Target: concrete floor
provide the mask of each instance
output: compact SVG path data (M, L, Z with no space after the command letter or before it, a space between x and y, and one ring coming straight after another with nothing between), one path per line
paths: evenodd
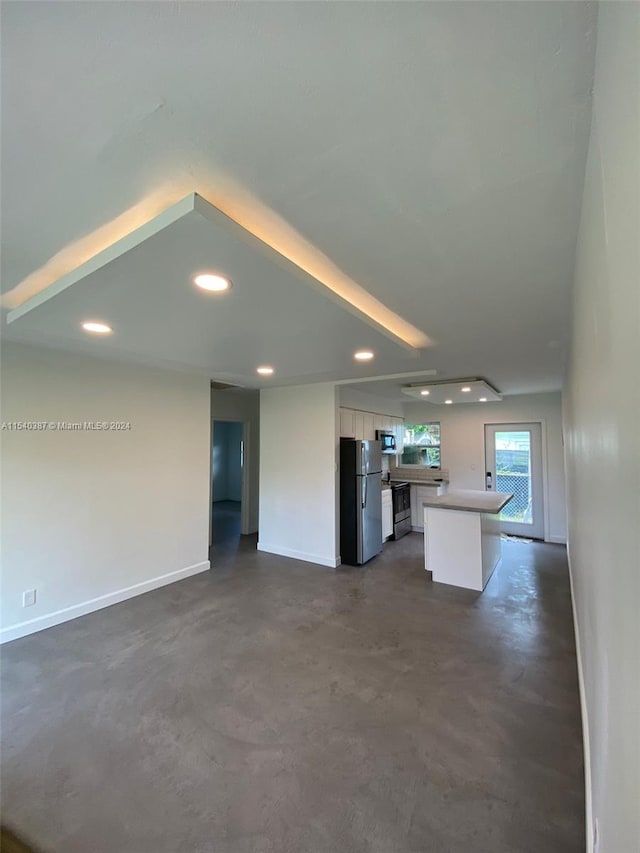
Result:
M561 546L504 542L504 560L483 595L429 583L422 568L421 537L413 534L386 546L384 553L364 569L331 570L254 551L255 539L232 537L216 545L216 569L3 647L3 804L5 820L44 851L64 853L524 853L584 851L582 744L566 555Z
M241 503L232 501L220 501L212 503L212 547L210 557L212 564L219 568L221 562L227 564L234 559L242 541L241 534ZM255 538L252 542L252 547L255 547Z

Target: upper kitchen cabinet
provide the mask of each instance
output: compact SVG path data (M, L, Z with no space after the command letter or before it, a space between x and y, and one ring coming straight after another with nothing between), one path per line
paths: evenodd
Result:
M397 418L393 418L392 430L395 436L396 442L396 452L398 455L402 454L404 443L404 422L402 418Z
M355 439L370 440L375 439L374 418L373 414L356 410L355 409L354 414Z
M364 440L375 440L377 430L394 433L397 443L402 441L403 431L403 420L394 416L374 413L342 407L340 407L340 436Z
M364 413L359 411L354 411L355 438L361 440L364 438Z
M363 433L362 438L365 440L374 440L376 436L375 437L375 432L374 415L370 413L365 412L363 415Z
M340 437L356 438L355 411L351 409L344 408L340 408Z

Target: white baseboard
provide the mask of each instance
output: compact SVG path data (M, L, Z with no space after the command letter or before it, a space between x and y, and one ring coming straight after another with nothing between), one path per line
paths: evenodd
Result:
M567 547L572 608L576 648L582 725L585 775L585 811L586 833L586 853L594 853L594 831L592 789L591 768L590 739L588 717L582 660L579 627L574 593L573 576L571 566L570 549Z
M566 545L567 541L566 537L562 536L548 536L544 541L549 543L556 544Z
M123 601L136 596L189 577L198 573L209 570L210 566L209 560L151 579L48 614L4 628L0 632L0 644L8 642L51 627Z
M291 558L327 567L336 568L340 565L340 560L335 558L328 558L324 556L306 552L303 552L281 546L265 544L258 541L257 550L267 553Z

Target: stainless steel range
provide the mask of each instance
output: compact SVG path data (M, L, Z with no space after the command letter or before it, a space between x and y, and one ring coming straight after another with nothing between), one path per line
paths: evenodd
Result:
M411 511L410 488L409 484L404 482L392 484L391 489L392 489L393 509L394 533L393 538L397 540L411 531Z

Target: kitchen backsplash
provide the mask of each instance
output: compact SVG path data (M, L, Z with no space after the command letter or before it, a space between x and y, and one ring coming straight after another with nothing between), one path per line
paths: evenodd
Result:
M393 480L405 480L432 482L438 480L449 481L449 473L447 469L434 469L415 467L409 467L397 466L391 462L390 469ZM385 457L383 457L383 471L385 471L384 463ZM387 459L387 464L389 467L389 462Z

